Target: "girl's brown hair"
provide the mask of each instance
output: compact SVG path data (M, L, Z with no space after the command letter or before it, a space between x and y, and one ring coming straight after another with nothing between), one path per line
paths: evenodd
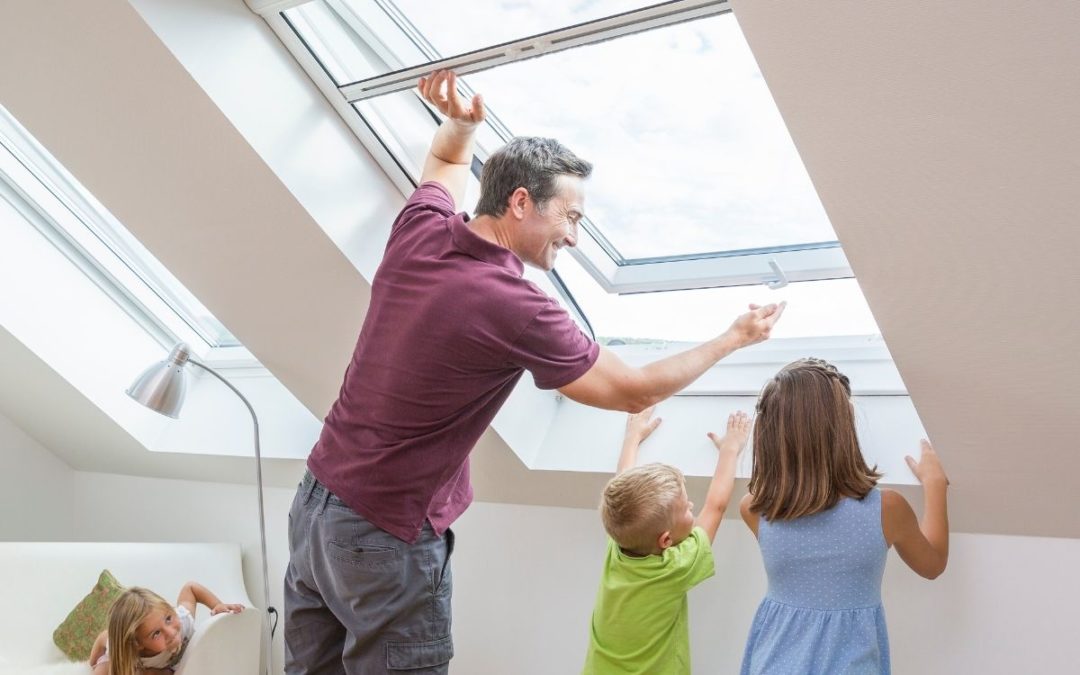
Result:
M140 625L154 609L169 613L174 609L165 599L149 590L138 587L129 587L114 602L109 610L108 624L109 675L133 675L138 672L140 647L136 633Z
M808 358L788 364L765 386L758 400L753 437L753 466L748 488L752 496L750 510L770 520L790 520L824 511L836 505L842 497L863 498L874 488L881 476L876 467L870 468L864 460L856 434L849 379L832 365L820 359Z

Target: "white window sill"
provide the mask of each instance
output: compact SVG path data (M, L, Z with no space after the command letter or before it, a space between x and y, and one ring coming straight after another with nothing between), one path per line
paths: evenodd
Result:
M736 353L722 361L684 391L657 406L657 413L665 421L642 446L638 463L660 461L675 465L691 476L711 476L715 467L716 450L706 435L708 431L722 432L728 414L738 409L753 413L758 392L768 379L786 363L811 355L829 360L851 379L860 443L868 463L884 473L884 484L916 484L904 461L904 456L917 453L919 439L927 436L880 337L849 336L836 338L803 338L771 341ZM537 390L528 377L524 379L492 425L530 470L541 470L613 473L618 459L626 415L583 406L556 393ZM669 343L664 345L633 345L612 347L629 364L644 364L689 346ZM748 446L740 461L736 477L749 478L752 454Z

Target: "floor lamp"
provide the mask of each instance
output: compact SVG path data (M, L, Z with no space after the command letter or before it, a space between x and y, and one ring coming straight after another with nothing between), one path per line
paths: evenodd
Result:
M178 418L186 393L185 365L190 363L201 368L221 381L241 399L250 412L254 426L254 436L263 588L267 614L264 655L266 674L271 672L271 648L270 613L277 613L270 605L266 543L263 487L258 419L249 401L226 379L209 367L191 358L187 344L179 343L172 350L166 360L156 363L144 371L126 392L130 397L150 409L174 419Z

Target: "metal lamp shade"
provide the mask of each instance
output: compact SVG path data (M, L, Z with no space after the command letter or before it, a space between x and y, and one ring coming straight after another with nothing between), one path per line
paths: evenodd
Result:
M183 366L187 363L189 352L187 346L181 343L174 348L167 359L157 363L146 369L126 391L129 396L141 404L157 412L172 418L177 418L183 405L186 393L186 379Z

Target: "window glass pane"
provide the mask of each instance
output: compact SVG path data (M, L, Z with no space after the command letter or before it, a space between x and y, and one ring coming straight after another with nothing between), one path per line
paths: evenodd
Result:
M763 304L787 300L788 306L772 337L810 337L852 335L879 335L880 331L855 279L846 279L795 283L775 291L762 286L716 288L621 295L607 294L566 250L557 257L556 269L589 319L598 339L605 344L615 339L622 343L655 342L697 342L710 339L726 329L737 316L746 311L750 303Z
M626 259L785 246L835 240L835 235L732 13L646 32L468 75L469 85L484 95L492 110L514 134L555 136L596 166L588 186L586 208L589 219Z
M421 0L316 0L282 12L309 46L339 86L399 69L428 63L434 59L453 56L629 11L653 4L645 0L597 0L569 3L507 2L500 0L441 1Z
M324 0L318 0L284 11L283 15L326 70L337 86L381 74L393 70L369 41L372 36L361 34L358 30L360 24L347 22L338 11ZM386 29L400 34L398 29L388 22Z
M573 2L557 2L489 0L460 0L433 2L429 0L394 0L396 5L442 56L447 57L635 10L658 3L654 0L593 0ZM362 0L348 0L351 5L361 4Z

